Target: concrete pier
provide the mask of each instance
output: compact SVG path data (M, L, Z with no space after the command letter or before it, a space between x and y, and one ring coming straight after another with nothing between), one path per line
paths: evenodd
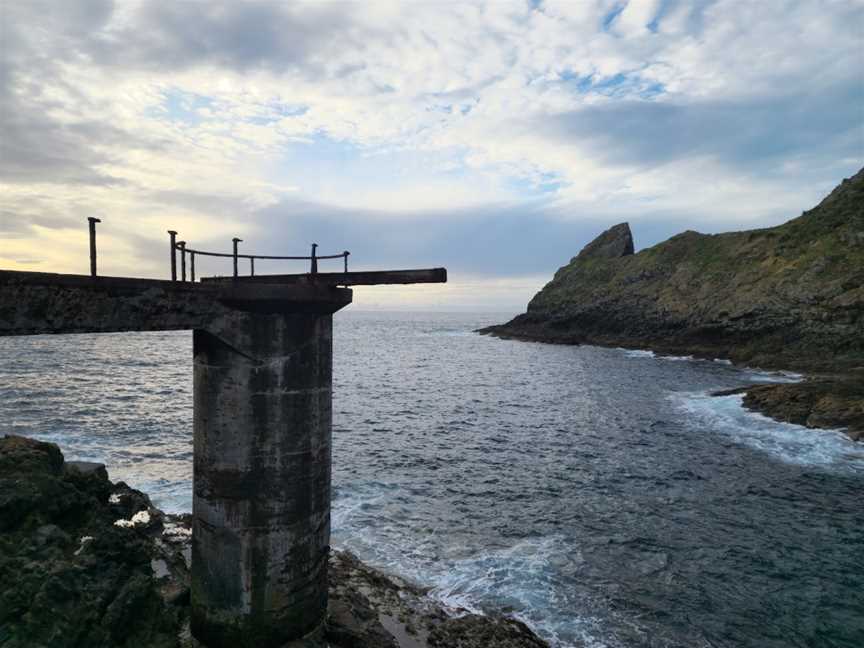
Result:
M309 313L275 314L239 313L223 321L218 330L194 331L194 503L192 579L192 632L210 648L277 646L315 630L323 621L327 605L327 570L330 530L332 315Z
M0 336L100 332L194 329L194 475L192 589L192 634L210 648L275 648L316 630L326 617L330 516L332 376L332 314L352 302L352 291L335 285L445 282L446 269L375 271L208 280L200 283L7 271L0 270Z

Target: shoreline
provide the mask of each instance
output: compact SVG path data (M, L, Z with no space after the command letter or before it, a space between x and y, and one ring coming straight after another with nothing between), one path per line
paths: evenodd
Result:
M814 430L839 430L854 441L864 443L864 367L851 367L845 370L826 371L826 363L805 360L789 363L779 359L756 366L743 365L733 357L734 349L720 348L712 349L706 346L667 345L643 341L638 345L629 340L619 339L604 341L576 337L570 334L557 337L524 331L508 330L507 325L495 325L475 330L477 334L518 341L574 346L585 345L651 352L662 356L691 357L695 359L728 362L735 367L760 370L797 372L804 376L800 382L767 384L757 383L733 389L710 392L711 397L735 394L744 394L743 406L747 409L767 416L776 421L801 425Z
M107 648L136 645L152 648L207 648L192 637L189 628L191 543L191 514L166 514L154 506L147 495L121 482L111 482L104 464L66 460L56 444L8 434L0 439L0 582L8 584L0 589L0 643L7 648L59 648L76 645L99 645ZM367 565L349 552L330 549L329 605L325 622L313 633L282 648L477 648L550 648L548 644L520 620L500 614L482 615L447 607L427 594L431 590Z

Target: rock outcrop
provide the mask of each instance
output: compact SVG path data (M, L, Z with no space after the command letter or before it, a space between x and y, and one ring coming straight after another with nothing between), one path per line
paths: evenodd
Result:
M576 260L599 259L615 259L634 254L634 243L629 224L625 222L614 226L604 232L590 243L577 255Z
M17 648L207 648L192 638L189 629L189 571L191 528L189 516L167 516L154 507L146 495L121 483L111 483L104 465L84 462L65 462L57 445L15 436L0 437L0 647ZM549 648L518 620L500 616L483 616L446 608L428 596L426 590L368 567L348 552L332 551L330 558L329 608L326 624L315 635L291 643L283 648L483 648Z
M736 389L714 392L713 396L722 396L743 393L743 404L746 408L766 415L778 420L813 428L828 428L841 429L854 440L864 441L864 369L851 371L847 374L813 377L799 383L781 384L758 384Z
M174 647L188 607L188 587L181 581L185 568L181 554L157 540L162 531L162 516L145 495L121 483L112 484L101 464L66 462L56 445L8 435L0 441L0 644L5 648L66 648L90 646L142 647ZM154 568L166 576L181 573L180 579L156 579Z
M556 273L553 279L531 300L526 313L501 326L488 327L481 332L510 337L560 343L584 343L654 349L662 352L729 358L738 363L812 371L836 371L864 365L864 169L838 187L815 208L782 225L765 229L709 235L688 231L636 254L628 254L629 227L618 225L602 235Z

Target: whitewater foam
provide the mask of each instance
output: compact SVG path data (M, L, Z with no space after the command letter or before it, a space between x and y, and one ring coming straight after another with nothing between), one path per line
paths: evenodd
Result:
M701 361L700 359L696 358L692 355L680 356L659 354L651 350L643 349L627 349L616 346L616 350L621 351L626 357L633 358L648 358L669 361Z
M505 547L475 550L465 544L454 546L452 537L446 539L449 546L437 546L435 534L411 539L395 520L383 525L378 509L400 486L390 483L369 482L339 489L332 509L333 543L334 548L349 548L366 562L424 586L431 587L429 594L455 616L466 613L479 614L504 610L527 625L557 648L609 648L613 645L600 638L609 635L589 609L603 605L602 601L582 598L562 581L562 564L571 562L576 558L566 549L573 544L560 535L523 539ZM377 524L368 524L374 518Z
M828 468L845 472L864 473L864 450L861 445L853 441L840 430L812 429L804 426L776 421L759 413L747 410L743 405L743 394L715 397L706 392L693 393L677 393L670 396L678 408L709 430L727 435L740 443L766 453L787 463L808 466Z
M744 371L748 379L757 382L782 383L795 383L803 381L805 377L803 374L790 371L780 370L763 370L752 368L743 368L742 371Z
M632 349L625 349L620 347L615 350L622 351L625 356L632 358L655 358L656 356L654 352L650 350Z

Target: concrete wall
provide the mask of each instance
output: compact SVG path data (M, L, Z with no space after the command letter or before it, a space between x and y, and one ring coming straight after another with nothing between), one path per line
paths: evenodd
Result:
M190 283L131 278L98 277L0 270L0 336L17 335L196 329L207 329L222 317L230 316L236 310L260 312L311 312L332 313L351 302L352 291L325 285L281 285L226 282Z

